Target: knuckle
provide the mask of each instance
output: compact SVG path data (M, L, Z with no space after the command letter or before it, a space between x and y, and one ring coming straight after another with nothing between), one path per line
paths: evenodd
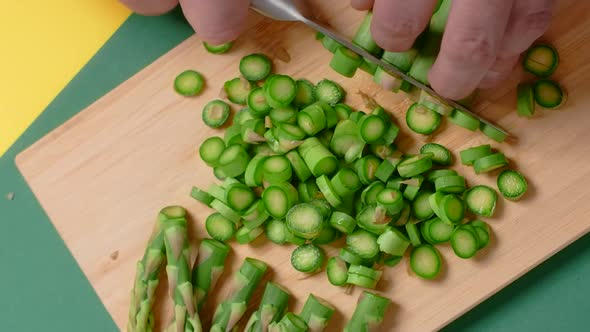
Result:
M488 65L492 63L496 56L496 43L487 32L481 29L472 29L474 28L465 30L461 33L453 34L449 34L445 51L450 59L454 62L479 65Z
M527 14L523 18L523 23L526 29L532 32L539 34L543 34L549 26L552 16L551 11L547 8L541 10L532 12Z
M422 32L423 28L419 21L413 18L409 17L405 17L398 20L393 20L385 22L383 28L388 35L395 36L417 36Z

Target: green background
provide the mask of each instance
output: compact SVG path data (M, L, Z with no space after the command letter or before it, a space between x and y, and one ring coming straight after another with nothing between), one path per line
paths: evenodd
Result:
M48 107L44 112L0 160L0 316L0 331L117 331L115 325L14 165L14 159L17 154L57 126L99 98L194 33L183 19L179 9L160 17L144 17L133 15ZM447 327L447 331L467 330L478 331L590 331L590 234L588 234L466 314ZM15 192L14 200L10 201L4 197L7 192ZM35 94L34 78L31 78L30 93Z

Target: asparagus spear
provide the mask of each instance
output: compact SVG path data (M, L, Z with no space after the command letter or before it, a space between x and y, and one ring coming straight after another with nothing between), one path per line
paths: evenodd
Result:
M224 269L224 264L231 248L225 243L212 239L203 239L199 248L199 253L193 268L192 274L194 289L194 295L198 310L200 311L209 293L215 286Z
M170 295L174 302L174 317L172 322L168 328L168 331L180 332L187 331L202 332L201 323L197 311L193 291L193 286L191 280L190 255L190 251L187 230L187 220L183 217L166 220L163 229L167 263L166 270L168 277ZM175 209L183 209L180 206Z
M272 323L269 327L268 332L304 332L308 331L308 327L305 321L300 316L290 312L285 314L281 320L277 323Z
M246 332L263 332L267 331L270 324L276 322L278 322L286 310L288 305L288 301L290 294L289 292L279 285L269 281L266 285L264 293L258 310L253 313L245 329Z
M344 332L363 332L376 331L384 318L385 312L391 302L389 299L367 291L364 291L359 298L354 312L350 320L344 329Z
M137 269L133 289L131 293L131 299L127 329L128 332L140 332L153 330L153 319L151 310L154 300L154 294L159 282L158 276L165 260L165 251L164 236L162 230L167 220L185 217L186 212L183 208L175 206L169 206L161 210L147 245L143 258L137 264Z
M307 324L310 332L320 332L324 330L333 314L335 309L331 304L320 298L310 294L307 299L301 312L300 315L304 320Z
M249 302L256 287L259 283L267 269L267 264L254 258L246 258L241 267L238 273L234 276L233 281L232 290L227 298L222 302L217 307L213 317L213 323L210 332L226 332L231 331L243 316L247 308L247 303Z

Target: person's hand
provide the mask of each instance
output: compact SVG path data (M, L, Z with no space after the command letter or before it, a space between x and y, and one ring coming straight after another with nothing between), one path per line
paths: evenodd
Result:
M467 96L477 88L487 88L492 87L505 80L511 73L518 61L520 54L545 32L549 25L556 0L453 0L439 55L429 74L429 82L435 91L448 98L458 100ZM359 10L373 9L372 34L377 44L387 51L404 51L410 48L418 36L427 26L438 0L351 0L353 7Z
M215 45L222 44L236 39L245 27L250 0L119 0L136 13L144 15L159 15L167 12L173 9L180 3L184 14L190 24L203 40Z

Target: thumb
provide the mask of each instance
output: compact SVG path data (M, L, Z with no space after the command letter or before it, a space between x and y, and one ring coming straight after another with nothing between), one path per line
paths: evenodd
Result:
M235 40L244 29L246 22L250 0L179 0L185 16L191 25L203 40L213 44L220 44Z

